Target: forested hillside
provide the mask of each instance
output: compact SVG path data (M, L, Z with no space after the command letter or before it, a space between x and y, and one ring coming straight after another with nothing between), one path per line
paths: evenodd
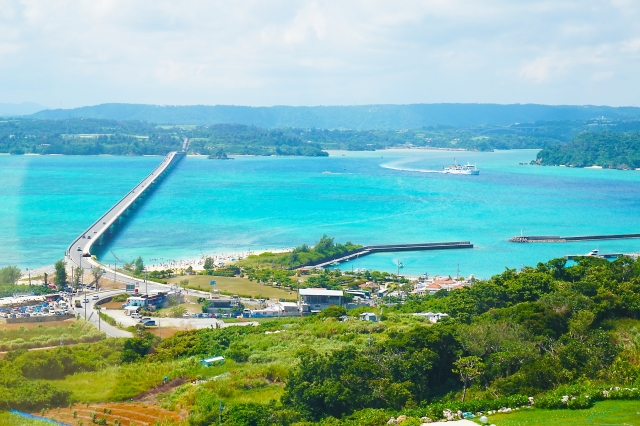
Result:
M65 120L39 120L17 119L0 122L0 153L22 154L27 153L42 154L93 155L103 154L120 155L164 155L171 151L181 150L184 138L192 138L189 153L211 154L221 149L228 154L321 156L327 155L318 144L303 140L298 133L287 130L268 130L250 126L237 125L195 126L159 126L138 121L122 121L72 118Z
M626 133L616 133L608 131L599 133L580 133L568 144L549 147L538 153L538 161L544 165L563 165L579 167L592 166L599 166L607 168L628 169L640 168L640 132Z
M423 418L442 419L444 410L474 412L519 407L581 409L603 400L640 400L640 261L625 257L612 261L586 256L570 266L565 259L556 259L520 271L510 270L469 287L422 296L383 300L385 308L365 307L349 311L335 305L314 316L273 319L254 326L180 331L164 340L143 331L138 337L36 351L12 351L0 361L0 410L12 408L35 411L51 407L48 417L58 416L54 407L66 407L74 402L93 403L130 400L167 380L179 384L162 390L161 405L189 417L182 424L210 426L222 418L222 424L235 426L312 425L384 426L390 417L407 416L406 425L420 425ZM413 312L448 312L449 318L433 324ZM223 365L203 367L199 360L219 354L228 359ZM358 321L363 310L376 312L381 322ZM343 275L338 271L323 271L323 282L339 281Z
M460 149L482 151L502 149L541 148L559 146L570 141L581 132L591 135L640 131L640 120L595 119L567 121L543 121L531 123L518 123L506 126L472 127L431 126L400 130L374 130L299 128L268 128L239 124L189 125L158 125L145 122L79 118L55 120L13 119L0 122L0 153L68 154L83 155L109 154L116 155L163 155L170 151L181 149L184 138L190 138L189 152L222 158L226 155L274 155L325 156L327 150L372 150L399 147ZM546 152L565 152L557 149Z
M290 106L256 107L221 105L164 106L137 104L104 104L65 110L46 110L33 114L31 118L44 119L89 118L145 121L158 124L186 124L209 125L231 123L270 128L283 128L287 127L331 129L386 130L414 129L431 126L473 127L477 126L508 125L515 123L530 123L540 121L555 121L582 120L604 116L615 119L627 119L640 118L640 108L631 107L583 106L557 106L530 104L452 104L373 105L296 107Z

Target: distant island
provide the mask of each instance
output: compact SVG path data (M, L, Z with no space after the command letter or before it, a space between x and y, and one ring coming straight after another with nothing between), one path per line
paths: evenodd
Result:
M570 142L564 145L548 147L539 152L537 156L537 163L544 165L561 165L577 167L587 167L592 166L625 170L640 168L640 132L618 133L607 131L598 133L580 133Z
M640 119L595 119L514 123L510 125L495 125L460 127L439 125L397 130L373 129L363 130L347 128L336 129L283 127L271 128L240 124L191 125L157 124L142 121L83 118L53 119L13 118L0 122L0 153L14 154L115 155L127 156L148 155L165 155L171 151L181 150L184 139L190 140L188 153L206 155L213 159L225 159L222 155L297 156L318 157L327 156L329 150L372 151L393 148L429 148L480 151L519 149L549 148L541 158L553 165L558 152L565 153L559 147L592 135L596 139L640 131ZM554 161L546 155L553 152Z

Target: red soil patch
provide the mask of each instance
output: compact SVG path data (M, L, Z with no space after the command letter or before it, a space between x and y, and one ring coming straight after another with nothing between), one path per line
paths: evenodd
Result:
M124 302L118 302L111 301L111 302L106 303L99 305L104 309L122 309L122 306Z
M51 409L49 412L45 413L45 417L54 419L63 423L74 425L80 420L86 425L93 424L92 413L95 413L95 418L98 422L101 418L105 418L108 424L112 425L117 420L124 425L128 425L132 423L136 425L153 425L156 420L171 419L177 421L181 419L179 414L154 405L143 403L134 402L132 403L110 403L85 405L77 404L69 408L61 408L59 413L57 409ZM42 413L32 413L39 416Z

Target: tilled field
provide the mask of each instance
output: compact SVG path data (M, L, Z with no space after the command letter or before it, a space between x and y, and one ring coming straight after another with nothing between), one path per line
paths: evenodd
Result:
M153 425L157 420L170 419L180 421L180 416L177 412L170 411L154 405L142 403L130 402L132 403L116 403L90 404L87 408L87 404L77 404L69 408L60 408L60 411L53 409L46 413L45 417L70 425L78 425L80 420L84 425L98 423L103 417L108 425L118 424L116 421L123 425L135 424L136 426ZM32 413L41 417L42 413Z

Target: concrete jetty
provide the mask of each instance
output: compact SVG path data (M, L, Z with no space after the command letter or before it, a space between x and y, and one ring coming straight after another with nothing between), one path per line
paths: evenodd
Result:
M511 242L521 243L550 242L571 242L582 241L605 240L634 239L640 238L640 234L610 234L608 235L576 236L515 236L508 240Z
M473 244L468 241L460 242L447 242L425 243L403 244L379 245L365 246L355 250L327 258L317 262L310 262L299 266L294 269L300 269L323 268L330 265L343 262L348 260L365 256L373 253L388 252L413 251L439 250L452 249L460 249L473 248Z

